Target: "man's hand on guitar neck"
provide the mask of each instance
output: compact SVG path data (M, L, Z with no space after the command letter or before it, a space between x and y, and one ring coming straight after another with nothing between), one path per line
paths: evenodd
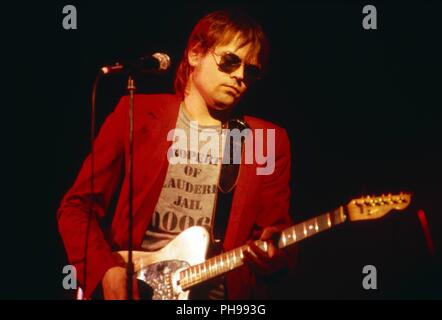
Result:
M105 300L127 300L127 290L126 279L127 277L126 272L126 268L119 266L113 267L107 270L102 280L103 295ZM133 278L133 296L135 300L139 300L139 296L138 285L136 278Z
M252 252L248 251L244 251L244 261L256 275L269 275L281 269L287 265L287 254L281 249L277 248L274 244L275 238L279 238L279 230L275 227L267 227L263 229L259 240L267 241L268 247L267 253L262 250L253 243L255 242L251 240L247 243L250 248Z

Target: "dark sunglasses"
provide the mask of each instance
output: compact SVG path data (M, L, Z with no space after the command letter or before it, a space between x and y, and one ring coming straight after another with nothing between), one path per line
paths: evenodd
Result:
M226 52L222 54L218 54L213 51L210 51L213 53L215 61L218 66L219 70L228 74L232 73L239 68L243 63L240 57L235 54L230 52ZM244 64L244 82L248 85L253 83L260 79L261 79L261 70L258 66L250 64ZM220 61L218 62L215 56L221 57Z

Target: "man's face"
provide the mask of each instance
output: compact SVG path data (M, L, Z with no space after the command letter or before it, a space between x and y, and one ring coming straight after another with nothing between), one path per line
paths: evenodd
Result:
M190 58L189 63L195 67L191 75L193 85L193 89L198 91L205 101L208 107L218 110L222 110L227 109L235 105L244 94L248 88L244 80L244 63L257 65L257 61L256 57L251 61L245 61L247 55L251 49L251 44L247 44L246 46L240 47L241 42L239 37L235 37L228 45L220 45L210 50L204 55L199 55L194 61ZM221 61L223 55L228 52L232 53L240 58L243 63L235 70L230 73L227 73L220 70L218 65Z

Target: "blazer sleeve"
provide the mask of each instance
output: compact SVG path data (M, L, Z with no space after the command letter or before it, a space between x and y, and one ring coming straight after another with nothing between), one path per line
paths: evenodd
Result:
M83 287L86 298L90 297L106 271L110 268L119 264L99 225L99 221L106 214L110 201L119 181L124 159L124 142L128 119L127 97L123 97L113 112L106 118L94 143L94 191L92 195L90 182L91 172L91 155L87 156L73 185L63 198L57 213L58 226L67 254L69 262L76 267L78 281ZM86 279L83 275L86 267Z

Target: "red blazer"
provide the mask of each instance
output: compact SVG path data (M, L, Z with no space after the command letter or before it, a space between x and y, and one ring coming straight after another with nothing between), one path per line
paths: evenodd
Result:
M89 227L86 287L85 296L89 297L101 280L105 272L110 268L118 264L112 250L124 250L127 245L128 179L126 174L128 149L128 117L129 101L127 96L121 99L116 108L105 121L94 143L94 168L95 172L94 195L90 195L90 155L84 162L74 184L62 200L57 215L59 228L70 263L76 266L79 283L84 283L84 251L89 209L92 201L95 215ZM167 139L167 132L175 128L181 99L174 95L160 94L156 95L135 95L134 126L134 186L133 209L134 220L133 241L134 249L140 249L143 238L159 197L168 166L167 151L171 144ZM276 163L273 175L256 175L257 164L241 164L239 175L226 234L224 246L225 250L233 249L244 244L252 235L252 231L273 225L281 228L290 225L289 208L290 146L285 130L268 122L251 117L244 118L252 129L275 129L276 135ZM229 299L245 299L253 297L253 292L256 282L254 277L248 268L244 266L227 274L227 291ZM107 214L110 201L123 173L124 175L110 234L104 234L99 225L99 220Z

